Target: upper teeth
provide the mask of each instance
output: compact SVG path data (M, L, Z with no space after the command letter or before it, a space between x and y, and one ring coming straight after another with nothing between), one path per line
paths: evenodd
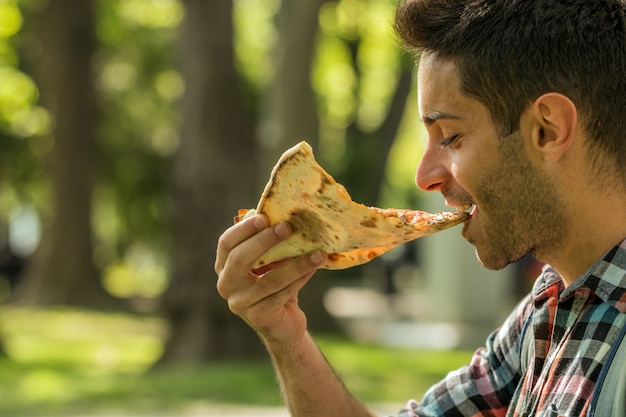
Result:
M473 204L468 204L461 206L457 206L456 208L458 212L467 211L471 210L473 206Z

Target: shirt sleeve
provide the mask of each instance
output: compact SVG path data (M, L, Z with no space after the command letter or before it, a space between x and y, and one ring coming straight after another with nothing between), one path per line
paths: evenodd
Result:
M483 416L504 416L519 384L522 372L521 355L523 331L532 311L532 300L530 296L521 301L501 327L488 336L485 347L477 349L468 365L450 373L440 382L428 390L421 402L411 400L397 417Z

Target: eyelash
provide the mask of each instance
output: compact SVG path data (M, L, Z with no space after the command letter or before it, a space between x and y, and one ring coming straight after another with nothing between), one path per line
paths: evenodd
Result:
M460 136L459 134L451 136L452 137L442 139L441 143L440 141L440 146L443 148L447 147L454 143Z

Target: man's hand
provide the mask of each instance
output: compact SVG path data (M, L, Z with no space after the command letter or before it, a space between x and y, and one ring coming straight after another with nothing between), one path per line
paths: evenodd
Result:
M288 223L284 222L271 226L264 215L255 215L229 228L219 239L215 267L218 277L217 287L220 295L226 299L231 310L250 324L262 336L274 364L286 403L292 416L305 417L337 415L359 417L372 417L373 415L347 391L322 354L306 329L306 317L298 305L297 294L319 267L326 262L326 254L318 251L296 258L275 263L253 272L252 265L266 251L289 236L292 231Z
M227 300L231 311L242 318L269 342L292 343L301 339L306 334L306 317L298 305L297 294L326 259L324 253L318 251L297 258L276 263L255 271L251 270L253 263L270 248L288 237L292 231L288 223L284 222L268 227L268 219L263 215L256 215L233 226L224 232L218 242L215 270L218 275L217 289L221 296Z

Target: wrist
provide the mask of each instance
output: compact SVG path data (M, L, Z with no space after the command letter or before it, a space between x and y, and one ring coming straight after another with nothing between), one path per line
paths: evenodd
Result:
M298 352L304 352L311 348L317 349L316 345L308 331L306 331L299 335L287 338L281 337L276 337L272 334L259 332L261 339L267 350L271 356L278 355L282 356L286 355L295 354Z

